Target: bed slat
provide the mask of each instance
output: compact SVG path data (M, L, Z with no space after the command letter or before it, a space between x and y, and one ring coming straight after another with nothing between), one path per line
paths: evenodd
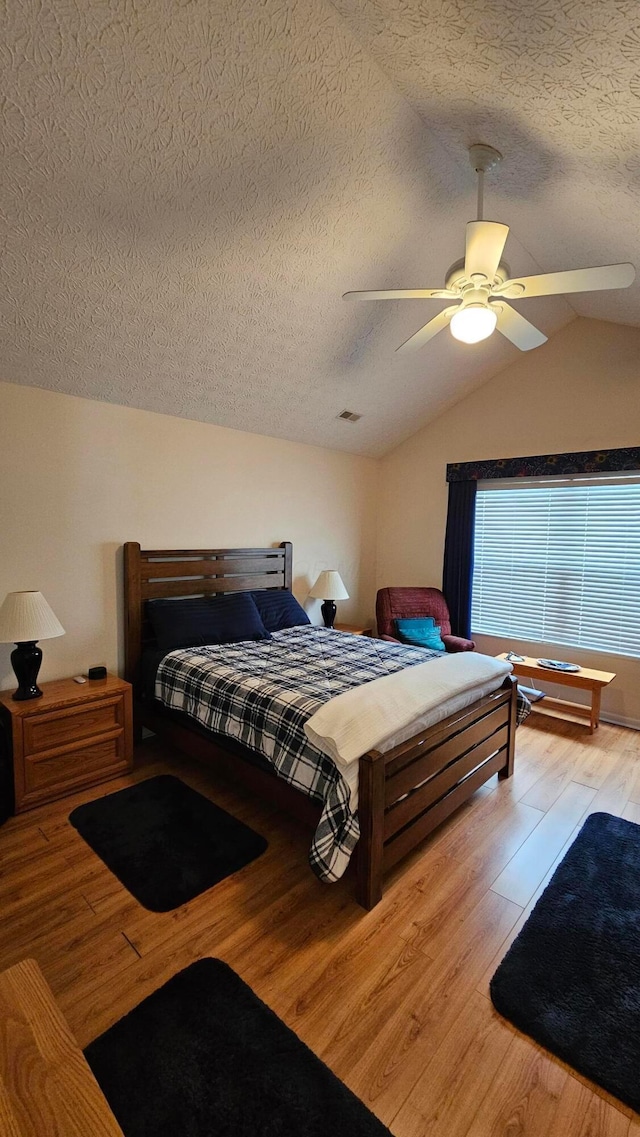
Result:
M231 549L180 549L140 550L139 556L144 560L149 559L156 559L163 560L169 558L180 560L192 558L223 557L258 557L270 554L286 558L288 552L291 548L291 542L283 542L280 546L274 547L237 548Z
M391 867L418 844L493 775L503 767L505 762L504 752L500 752L491 758L449 792L444 798L425 813L423 817L419 818L384 846L383 864L385 870Z
M504 708L510 700L510 692L501 687L496 694L487 696L485 713L479 717L476 704L455 713L427 730L424 738L419 737L400 744L385 754L387 777L394 775L422 754L443 742L454 733L460 733L498 708ZM429 747L425 746L425 738L428 739Z
M443 742L424 753L423 748L418 751L420 757L408 763L394 774L388 774L385 789L385 806L389 807L401 797L422 783L436 772L440 771L453 759L460 756L461 740L460 731L457 731ZM464 736L464 749L469 749L488 738L505 723L503 704L466 729Z
M273 573L272 585L283 588L284 568L284 558L280 555L272 557L216 557L175 560L145 560L141 566L141 577L143 581L190 577L222 577L233 574Z
M416 789L396 805L385 813L385 841L390 838L406 825L435 803L446 793L453 788L482 763L498 751L506 748L508 737L508 727L506 723L501 729L473 748L463 756L435 774L423 785Z
M221 577L199 577L195 579L180 579L146 584L144 592L147 599L164 598L174 598L195 595L257 590L273 587L278 578L272 574L258 574ZM280 581L284 580L281 575Z

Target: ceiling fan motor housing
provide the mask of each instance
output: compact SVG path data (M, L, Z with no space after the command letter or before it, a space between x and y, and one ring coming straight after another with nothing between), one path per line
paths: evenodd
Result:
M464 273L465 261L465 257L457 261L448 269L445 282L445 288L463 292L467 288L472 288L477 286L480 281L466 278ZM502 261L497 268L493 281L487 281L483 278L482 283L486 282L493 288L501 287L510 277L510 270L506 262Z

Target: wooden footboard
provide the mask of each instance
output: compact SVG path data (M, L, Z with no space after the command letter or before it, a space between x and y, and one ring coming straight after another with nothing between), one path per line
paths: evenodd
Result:
M357 901L368 910L381 900L384 873L418 844L496 772L501 777L509 777L513 771L517 700L517 682L509 675L499 691L469 708L455 714L386 753L372 751L361 757L359 765L359 817L361 834L358 849Z

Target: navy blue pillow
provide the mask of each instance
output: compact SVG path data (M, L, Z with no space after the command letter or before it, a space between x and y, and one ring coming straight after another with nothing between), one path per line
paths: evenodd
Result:
M215 598L200 597L178 600L163 599L147 601L147 611L159 648L167 652L182 647L271 639L261 619L250 593L222 594Z
M293 627L310 624L310 619L290 591L281 589L277 590L270 590L256 591L251 594L254 600L263 623L268 632L273 632Z

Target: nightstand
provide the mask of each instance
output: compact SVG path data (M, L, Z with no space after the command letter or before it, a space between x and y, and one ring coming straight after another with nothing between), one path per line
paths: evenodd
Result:
M340 631L356 635L371 636L373 635L373 631L372 627L366 627L359 625L339 624L335 624L333 629Z
M79 685L72 679L56 680L41 684L42 698L14 702L11 691L0 692L0 717L12 740L15 813L20 812L108 779L131 769L133 756L132 693L130 683L113 676Z

